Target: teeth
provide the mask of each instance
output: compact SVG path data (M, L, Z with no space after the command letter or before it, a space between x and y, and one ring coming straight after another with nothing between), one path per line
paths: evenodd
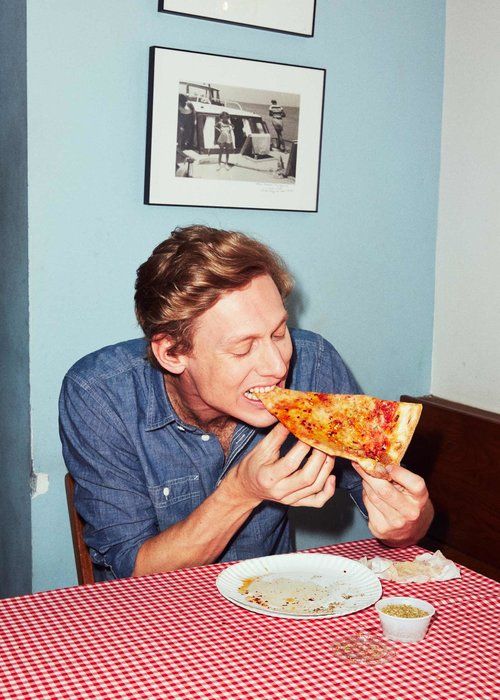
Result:
M245 392L245 396L250 399L254 398L259 394L267 393L271 391L275 388L276 384L271 386L261 387L255 387Z

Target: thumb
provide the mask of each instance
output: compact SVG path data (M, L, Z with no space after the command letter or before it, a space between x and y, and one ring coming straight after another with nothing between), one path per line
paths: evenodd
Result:
M284 426L278 422L274 427L262 441L261 444L265 444L269 448L272 450L276 450L282 445L289 434L289 430Z

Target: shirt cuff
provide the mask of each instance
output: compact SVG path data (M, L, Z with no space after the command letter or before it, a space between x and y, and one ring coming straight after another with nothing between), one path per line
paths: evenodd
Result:
M368 514L362 498L362 485L360 485L350 490L349 491L349 495L355 504L357 508L365 520L368 520Z

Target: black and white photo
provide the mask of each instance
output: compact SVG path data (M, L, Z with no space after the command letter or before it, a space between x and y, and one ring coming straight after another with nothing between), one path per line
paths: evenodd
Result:
M295 184L295 175L300 107L300 95L239 87L182 80L179 85L179 94L175 167L176 176L209 179L267 182L285 181L289 184Z
M320 155L324 70L319 69L153 47L151 51L146 188L145 203L316 211Z

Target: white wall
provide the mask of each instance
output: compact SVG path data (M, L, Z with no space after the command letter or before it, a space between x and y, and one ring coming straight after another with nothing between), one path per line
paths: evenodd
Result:
M447 0L445 63L440 190L436 260L436 291L431 392L435 395L488 410L500 412L500 0Z

